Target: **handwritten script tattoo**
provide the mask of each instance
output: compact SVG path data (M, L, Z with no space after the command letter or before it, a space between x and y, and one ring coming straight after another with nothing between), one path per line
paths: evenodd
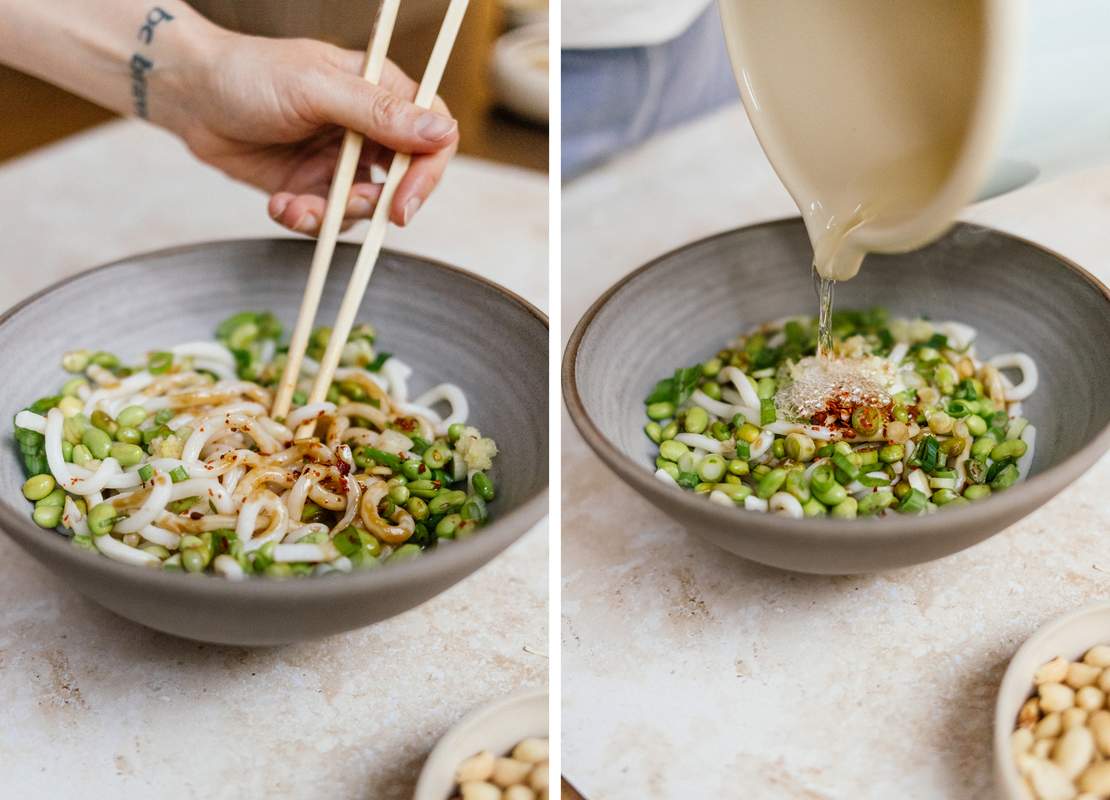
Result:
M148 84L147 75L154 67L153 60L139 52L135 52L132 56L130 62L130 72L135 112L141 118L148 118ZM139 29L137 38L145 45L150 45L153 40L156 26L164 22L169 22L174 19L173 15L160 7L155 6L148 13L143 24Z
M141 41L148 45L152 43L155 27L162 22L167 22L171 21L175 18L161 7L154 7L147 15L145 23L139 30L138 37Z

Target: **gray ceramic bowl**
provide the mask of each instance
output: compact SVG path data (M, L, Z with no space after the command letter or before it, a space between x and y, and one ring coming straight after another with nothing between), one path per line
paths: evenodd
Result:
M869 257L858 277L836 288L837 308L885 306L893 313L964 321L979 329L979 352L986 355L1021 350L1032 356L1040 371L1040 386L1023 408L1039 430L1031 478L1017 487L978 503L928 517L899 517L880 520L791 519L718 506L654 479L652 445L643 433L643 400L655 382L679 367L707 359L746 327L787 315L815 313L816 301L810 274L811 248L800 219L789 219L731 231L683 247L633 272L604 294L585 315L571 337L563 362L563 392L571 417L592 449L623 479L666 514L728 551L770 565L803 572L842 574L880 570L932 560L976 544L1025 516L1073 481L1110 446L1110 292L1093 277L1055 253L998 231L961 224L932 246L902 255Z
M197 640L244 645L276 644L327 635L364 626L408 610L450 587L490 560L543 517L547 509L548 392L547 387L548 332L546 317L519 297L472 274L409 255L383 252L359 317L376 324L381 348L398 355L414 367L414 392L442 380L454 381L467 392L473 424L498 441L502 451L493 470L499 493L491 508L492 522L471 539L434 550L419 559L374 571L291 581L256 580L236 583L213 577L166 573L127 566L71 546L64 536L35 527L20 489L24 474L11 439L10 419L24 405L55 390L66 377L58 364L63 351L80 347L111 350L130 360L156 347L209 338L220 320L241 309L274 310L288 327L295 321L313 245L304 240L246 240L203 244L138 256L83 273L35 295L0 317L0 374L20 376L7 384L0 403L3 431L0 449L0 525L20 546L80 592L122 616L163 631ZM358 248L343 243L338 247L317 321L333 321Z

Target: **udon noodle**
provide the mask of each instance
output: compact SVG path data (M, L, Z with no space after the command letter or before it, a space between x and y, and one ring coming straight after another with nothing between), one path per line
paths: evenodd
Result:
M653 444L657 479L702 495L712 502L797 518L812 516L853 517L928 513L982 499L1009 487L1029 474L1037 431L1022 415L1022 402L1035 391L1039 377L1033 360L1021 352L981 359L975 348L976 331L963 323L889 318L883 309L835 314L833 357L816 357L816 319L799 316L764 325L737 339L706 362L677 370L672 377L660 381L645 401L648 420L645 432Z
M23 494L36 503L34 518L40 526L68 531L74 543L126 564L192 572L210 571L233 580L256 574L279 577L340 572L410 558L442 541L469 537L485 520L495 489L487 473L497 452L495 443L465 423L470 411L463 391L445 382L412 399L409 394L410 367L395 357L374 352L374 330L362 325L351 334L326 402L303 404L329 330L315 331L292 410L286 419L271 419L272 387L281 371L280 329L272 315L246 312L221 324L217 341L188 343L149 356L145 367L125 368L110 353L67 353L62 365L79 376L68 381L58 395L42 399L15 417L16 435L29 475Z

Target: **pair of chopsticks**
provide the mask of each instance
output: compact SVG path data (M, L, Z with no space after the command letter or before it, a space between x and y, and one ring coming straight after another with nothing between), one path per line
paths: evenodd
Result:
M348 129L343 139L321 226L298 319L291 338L287 360L273 405L271 417L284 419L288 414L345 212L363 142L363 135ZM395 193L411 162L411 154L395 153L345 293L326 349L307 401L310 405L324 401L380 252L388 226L390 210ZM414 101L421 108L430 109L435 97L468 4L468 0L451 0L432 51ZM376 84L380 80L401 0L383 0L368 48L363 74L366 80ZM297 439L309 435L314 423L308 422L296 433Z

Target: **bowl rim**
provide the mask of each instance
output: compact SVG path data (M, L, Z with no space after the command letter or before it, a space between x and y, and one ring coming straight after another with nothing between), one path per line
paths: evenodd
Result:
M1013 654L998 687L996 695L993 719L993 751L996 782L1009 799L1018 800L1027 800L1028 796L1023 790L1010 748L1010 737L1014 729L1015 716L1009 714L1003 707L1003 694L1015 683L1028 687L1027 696L1033 696L1035 688L1032 673L1018 675L1017 663L1028 653L1034 650L1041 641L1087 617L1110 612L1110 601L1103 601L1083 606L1052 618L1036 629ZM1096 641L1089 646L1101 643Z
M423 582L449 569L463 551L473 557L484 551L490 560L538 524L548 513L549 484L522 500L518 506L496 517L481 534L419 558L392 565L387 569L361 570L342 575L339 580L226 580L205 574L201 580L192 575L135 567L72 546L67 536L40 528L6 502L0 502L0 529L23 548L44 546L52 556L67 561L75 568L97 571L106 579L121 580L158 590L174 590L184 598L201 597L208 599L255 597L305 601L310 599L363 591L371 587L389 590ZM66 276L16 303L0 314L0 337L9 318L68 283L139 260L166 257L203 249L238 245L292 243L311 245L311 240L288 237L248 237L190 243L133 254ZM381 255L408 259L483 285L535 318L549 332L548 316L514 292L482 276L435 259L385 247ZM358 247L353 243L340 242L340 246Z
M450 727L439 739L427 756L421 768L414 791L413 800L433 800L430 795L431 789L427 784L430 779L432 765L442 759L449 748L473 725L506 713L516 707L540 698L546 698L550 706L550 691L548 687L533 687L523 689L482 704L470 710ZM545 707L545 715L548 720L547 737L550 741L550 709Z
M595 300L577 323L566 345L561 367L561 380L565 405L575 426L593 451L621 478L648 499L665 489L668 505L676 516L710 515L717 526L738 533L754 522L774 535L837 535L847 540L864 537L870 543L896 543L908 536L935 532L938 519L952 519L947 515L899 516L893 519L875 520L820 518L798 520L774 514L745 514L707 502L679 488L664 485L641 463L627 456L609 441L587 412L579 391L576 372L580 347L597 316L627 284L688 249L751 230L804 225L801 216L788 216L725 230L678 246L626 274ZM1033 496L1043 496L1039 506L1055 495L1110 448L1110 426L1109 422L1090 442L1055 465L1024 480L1022 486L1033 487ZM974 229L1007 239L1034 249L1054 259L1102 295L1110 306L1110 289L1092 274L1067 257L1028 239L987 226L958 221L947 230L945 236L959 229ZM1014 503L1004 492L955 510L958 520L969 525L985 526Z

